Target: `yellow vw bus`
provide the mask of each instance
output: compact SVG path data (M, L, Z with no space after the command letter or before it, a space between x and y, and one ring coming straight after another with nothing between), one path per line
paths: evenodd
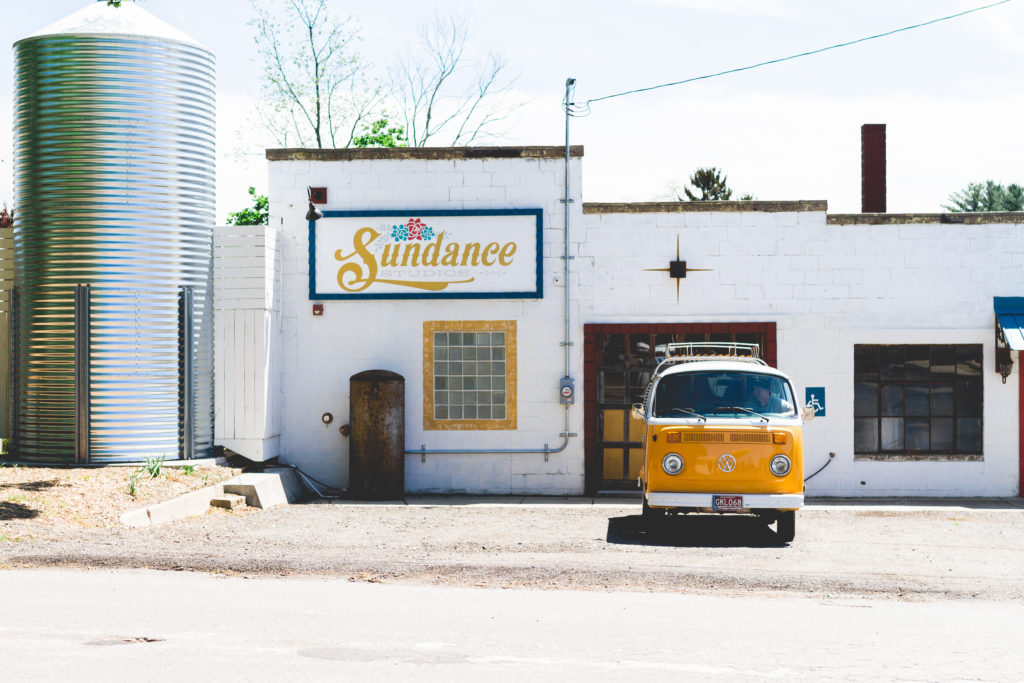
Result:
M757 344L684 343L667 345L666 358L657 366L642 402L633 406L633 416L643 421L643 463L640 475L644 520L651 522L672 514L695 512L754 514L769 524L777 523L776 532L779 542L791 542L795 534L795 513L804 503L802 424L813 418L814 408L798 409L790 378L761 361Z

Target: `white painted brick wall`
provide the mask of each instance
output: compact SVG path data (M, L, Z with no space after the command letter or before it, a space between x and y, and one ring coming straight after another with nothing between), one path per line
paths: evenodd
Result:
M826 386L829 413L805 429L807 469L812 472L834 451L837 458L807 486L810 495L1014 495L1017 491L1017 372L1003 385L992 369L993 327L992 296L1024 295L1024 227L1020 225L828 225L824 212L692 212L582 214L580 198L581 159L572 159L571 298L573 350L570 374L576 378L580 402L570 412L570 430L580 435L546 461L541 454L455 454L406 457L406 487L412 492L581 493L584 482L582 406L582 335L584 323L776 322L779 366L793 376L801 400L804 386ZM562 160L532 159L281 161L270 162L271 225L280 232L282 385L280 391L282 457L335 487L348 484L348 442L336 429L348 421L349 378L360 371L381 367L406 378L406 441L408 449L535 448L559 446L565 413L557 399L557 379L563 374L561 261L563 232ZM327 187L331 210L543 208L544 298L540 300L324 301L324 317L312 317L308 289L308 229L304 218L307 186ZM872 462L853 459L853 345L860 343L977 343L984 344L985 462ZM515 319L518 327L518 431L424 431L422 424L422 323L426 320L500 320ZM677 238L689 268L710 268L710 272L691 272L677 289L666 273L645 270L665 267L675 258ZM324 411L336 416L330 427L320 423Z
M804 428L808 474L836 453L836 459L806 486L810 495L1016 495L1018 487L1018 367L1004 386L993 370L993 297L1024 294L1024 278L1015 267L1024 248L1023 225L827 225L825 214L744 213L739 221L702 213L649 216L637 221L634 214L585 214L586 239L580 264L592 285L585 291L582 318L594 323L767 321L777 323L779 367L792 375L801 400L804 386L826 386L829 414ZM981 343L984 349L984 462L887 462L855 461L853 451L853 345L860 343ZM645 268L664 268L675 256L677 236L689 268L714 268L712 273L692 272L681 284L678 302L674 282L664 273L644 272ZM639 301L628 295L637 283L649 283L648 295ZM628 252L615 247L616 235L628 235Z
M563 164L561 160L515 159L474 160L305 162L271 162L271 224L280 228L284 271L282 293L283 399L282 458L338 488L348 486L348 441L336 429L349 421L349 378L359 371L379 368L397 372L406 379L406 441L408 449L478 449L558 447L566 413L557 403L558 380L563 374L563 290L552 282L561 271ZM545 298L537 300L323 301L324 317L312 317L308 289L308 225L305 220L306 186L327 187L330 210L543 208ZM422 323L427 320L517 320L519 430L515 431L424 431L423 426ZM525 454L455 454L406 457L406 488L411 492L578 493L583 490L582 439L577 438L568 452L549 456ZM574 222L581 223L579 158L571 162ZM572 410L570 431L582 434L582 406ZM575 358L572 375L582 378L582 359ZM337 418L326 428L320 420L325 411ZM566 459L579 460L570 467Z

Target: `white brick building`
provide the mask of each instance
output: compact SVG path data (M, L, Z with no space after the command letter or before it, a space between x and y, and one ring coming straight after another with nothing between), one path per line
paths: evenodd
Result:
M559 401L559 380L565 373L564 148L461 148L449 149L270 151L270 230L249 236L224 231L217 239L217 442L257 460L278 457L339 488L348 485L348 440L337 429L348 421L349 377L367 369L387 369L406 380L406 448L465 452L406 456L405 483L407 491L572 494L634 485L640 445L631 439L628 410L664 341L690 339L757 341L767 359L791 375L798 391L823 388L827 414L805 427L806 470L813 473L835 453L832 464L807 484L807 495L1018 495L1022 469L1020 362L1004 383L996 370L994 298L1024 295L1024 216L1018 214L892 215L827 215L825 201L632 204L584 204L580 201L582 149L573 147L569 173L568 375L576 381L576 403L566 409ZM531 216L506 216L507 211L539 208L541 239L537 291L512 288L437 298L486 279L454 265L449 280L476 281L431 293L402 282L361 290L384 298L353 298L356 286L322 298L332 281L310 278L314 261L321 277L353 254L312 251L312 234L328 236L355 212L366 225L400 224L479 225L493 234L520 230L502 265L527 268ZM469 379L455 391L441 363L451 351L473 355ZM326 214L312 233L306 215L308 187L327 188ZM423 240L401 272L428 279L442 270L415 267ZM496 264L503 242L496 236L490 257ZM448 231L466 237L474 227ZM420 298L393 298L406 290Z

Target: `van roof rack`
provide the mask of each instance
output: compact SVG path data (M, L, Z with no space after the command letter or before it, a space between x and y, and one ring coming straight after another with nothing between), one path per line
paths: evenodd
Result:
M671 367L686 363L717 361L735 361L767 366L766 362L759 357L760 348L758 344L723 342L683 342L681 343L670 343L665 346L666 356L657 366L650 379L644 393L642 404L646 410L655 381L663 372Z
M726 360L731 361L747 362L762 365L768 365L759 357L760 348L758 344L746 343L718 342L684 342L666 344L666 356L657 367L652 377L656 377L662 372L672 366L685 363Z

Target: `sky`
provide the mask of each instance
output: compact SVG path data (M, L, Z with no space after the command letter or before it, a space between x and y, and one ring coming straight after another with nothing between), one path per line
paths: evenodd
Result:
M1024 140L1020 123L1024 105L1024 0L1013 2L946 22L759 69L592 103L589 115L570 121L570 143L584 145L583 199L589 202L666 201L697 167L721 167L733 189L761 200L827 200L831 214L860 211L860 125L886 123L889 212L937 212L956 189L985 180L1024 184ZM564 146L565 120L561 105L566 77L577 78L576 102L726 70L865 37L988 4L991 0L519 0L515 2L437 0L331 1L334 11L354 17L361 31L360 53L382 72L417 36L417 27L437 11L468 15L470 55L502 54L516 76L514 98L523 103L492 144ZM142 0L140 6L208 47L216 55L218 72L217 218L249 204L247 188L268 189L264 148L275 146L253 117L261 71L254 44L249 0ZM0 131L12 131L13 43L89 4L90 0L0 1L3 11L0 58ZM10 133L0 136L0 203L13 200Z

